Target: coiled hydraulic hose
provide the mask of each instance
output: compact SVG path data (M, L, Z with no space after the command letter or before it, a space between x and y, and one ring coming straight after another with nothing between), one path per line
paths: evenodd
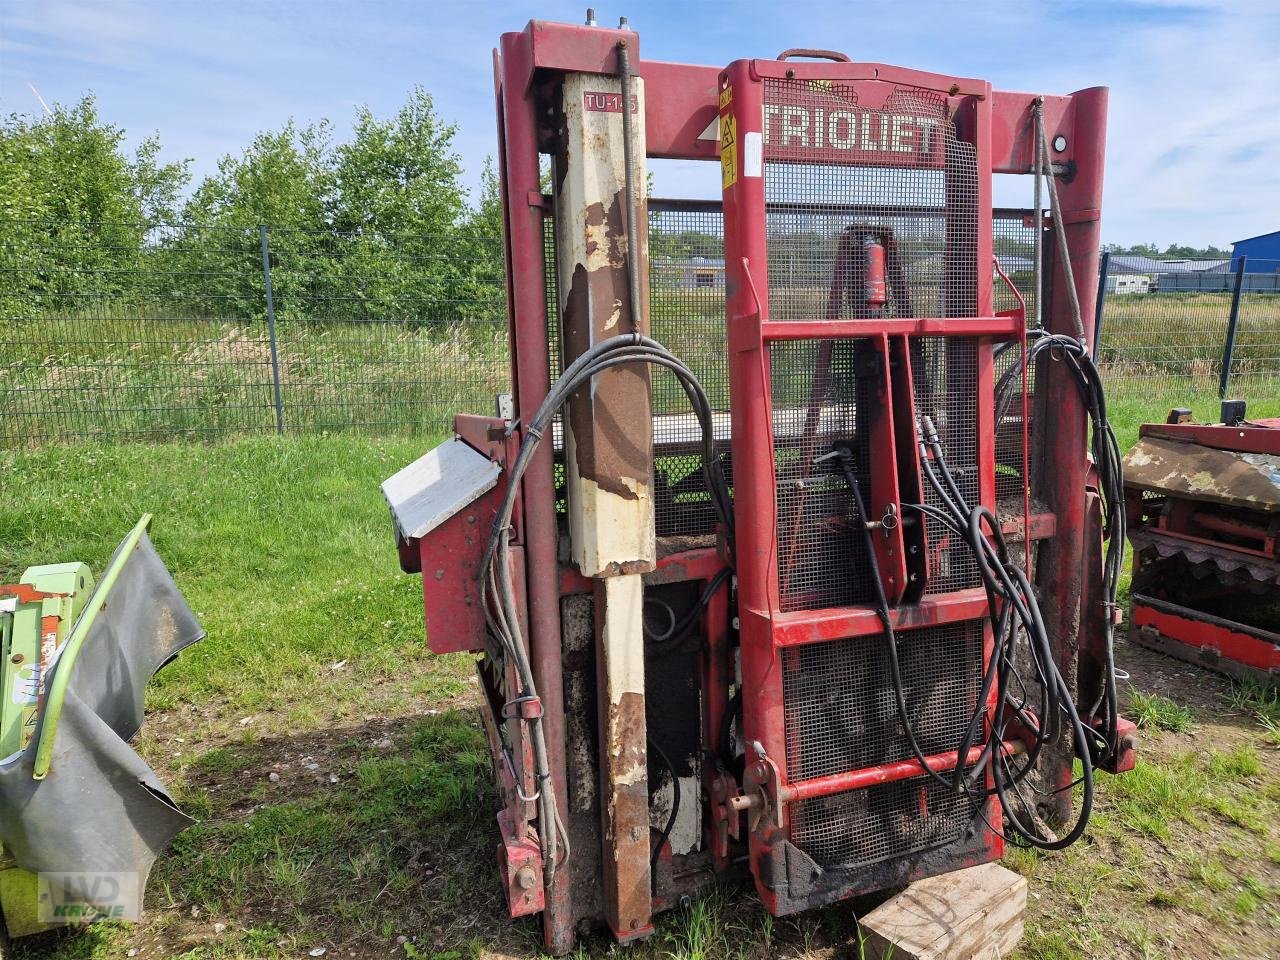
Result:
M635 333L617 336L593 345L568 366L529 421L509 427L510 431L522 426L523 440L509 475L506 493L490 531L480 569L482 602L489 632L515 667L520 688L509 701L536 699L537 693L517 610L516 592L511 581L508 551L513 509L521 479L556 413L575 392L602 371L622 364L647 363L667 368L676 375L692 405L702 436L702 466L714 509L722 525L732 554L733 531L731 502L727 483L716 453L711 404L703 388L689 368L654 339ZM567 833L561 821L551 777L541 716L529 720L537 792L532 797L537 801L540 826L539 837L547 885L570 855Z

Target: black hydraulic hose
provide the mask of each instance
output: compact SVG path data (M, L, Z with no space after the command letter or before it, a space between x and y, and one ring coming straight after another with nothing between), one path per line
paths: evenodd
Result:
M684 639L697 624L715 594L729 579L733 571L726 567L718 571L707 583L697 602L684 615L677 617L668 603L653 597L652 602L664 608L671 621L669 628L661 632L650 630L647 624L643 627L645 638L658 644L672 646ZM648 598L645 603L651 602Z
M1099 371L1085 343L1060 334L1041 334L1028 347L1028 366L1047 352L1056 361L1064 363L1079 391L1092 426L1091 448L1099 482L1103 520L1103 532L1108 541L1104 556L1103 575L1105 613L1103 633L1103 683L1097 699L1088 709L1088 716L1099 720L1100 730L1089 729L1096 741L1093 753L1096 762L1104 763L1114 759L1118 746L1118 695L1114 662L1114 618L1119 580L1122 573L1126 528L1125 503L1121 452L1108 418L1105 392ZM996 389L998 422L1003 422L1013 398L1013 384L1018 368L1016 364L999 379Z
M720 760L724 767L734 773L740 779L745 769L745 757L740 759L733 754L732 747L732 732L733 724L742 711L743 695L739 688L727 702L725 712L721 726L717 752Z
M1059 671L1031 583L1025 572L1010 562L996 516L987 508L980 505L963 513L954 512L967 505L949 469L934 426L927 416L921 418L920 452L923 471L938 498L953 515L948 526L961 534L977 561L981 579L992 603L991 616L997 646L995 654L1003 661L1000 672L999 703L1005 706L1016 638L1019 629L1029 638L1032 661L1040 675L1044 714L1022 769L1011 774L1003 750L1005 721L998 717L981 762L988 763L994 789L1013 831L1028 845L1050 850L1063 849L1082 835L1091 815L1093 800L1093 751L1086 726L1079 717L1072 694ZM1034 767L1044 743L1055 738L1060 710L1067 714L1075 749L1082 766L1080 811L1071 830L1064 836L1048 841L1021 821L1014 809L1009 790L1028 806L1018 782ZM1014 703L1015 712L1025 723L1025 707ZM970 743L975 727L972 719L964 741ZM985 698L979 700L976 711L984 711ZM984 522L992 533L983 534ZM1016 626L1010 611L1017 615Z
M925 755L919 746L906 702L896 636L870 529L867 524L868 516L856 474L853 451L846 446L838 446L835 451L851 492L856 513L854 523L861 531L875 593L877 613L883 625L897 710L907 740L913 754L926 776L951 790L952 785L929 766ZM961 764L964 758L957 758Z
M681 789L678 776L674 766L666 754L652 737L647 737L648 746L660 759L670 774L672 786L672 804L668 818L657 843L651 850L650 857L651 879L651 892L656 894L657 886L656 866L662 847L668 842L678 818L681 796Z
M524 424L525 436L509 473L507 490L490 532L480 569L481 599L489 631L514 666L518 682L517 699L537 698L537 691L520 625L507 551L515 498L522 478L554 415L574 391L604 369L626 363L645 362L667 367L675 373L694 408L702 432L704 475L728 539L732 544L732 509L723 472L715 452L712 413L705 390L686 366L658 342L639 334L628 334L597 343L573 361L549 392L532 419ZM553 790L542 718L534 717L529 722L536 786L535 795L541 828L539 832L547 883L551 882L561 862L558 852L561 837L564 841L564 861L570 854L567 834L563 828Z

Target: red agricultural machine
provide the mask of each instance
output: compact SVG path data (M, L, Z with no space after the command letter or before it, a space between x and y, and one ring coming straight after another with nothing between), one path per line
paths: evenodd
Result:
M1223 402L1221 424L1194 423L1187 408L1173 409L1166 423L1141 425L1138 444L1125 456L1127 503L1133 554L1131 638L1137 643L1264 687L1280 683L1280 501L1280 419L1248 419L1243 401Z
M800 50L716 68L644 59L636 31L537 22L503 36L494 60L508 274L512 389L492 416L458 414L453 437L385 483L404 569L422 572L430 648L478 653L483 712L502 798L498 861L512 916L541 913L550 951L569 951L578 926L605 923L620 942L646 936L654 914L721 876L750 875L766 910L782 915L1000 857L1007 836L1053 850L1077 839L1088 821L1094 771L1132 764L1132 729L1118 717L1111 646L1124 517L1118 457L1089 350L1097 275L1106 90L1051 97L997 91L988 83ZM662 201L645 197L648 161L702 161L723 200ZM992 208L993 176L1025 174L1036 203L1027 211Z

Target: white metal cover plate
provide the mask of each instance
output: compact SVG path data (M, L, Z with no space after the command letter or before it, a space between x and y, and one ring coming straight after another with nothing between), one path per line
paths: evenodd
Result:
M382 492L387 501L398 533L404 539L421 538L496 486L501 472L498 464L477 452L461 440L456 438L441 444L395 474L382 484Z

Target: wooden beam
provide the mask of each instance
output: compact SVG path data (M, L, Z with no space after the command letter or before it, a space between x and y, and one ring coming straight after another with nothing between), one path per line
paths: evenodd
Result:
M861 918L859 922L867 957L877 960L998 960L1011 956L1023 936L1027 897L1027 879L993 862L920 880Z

